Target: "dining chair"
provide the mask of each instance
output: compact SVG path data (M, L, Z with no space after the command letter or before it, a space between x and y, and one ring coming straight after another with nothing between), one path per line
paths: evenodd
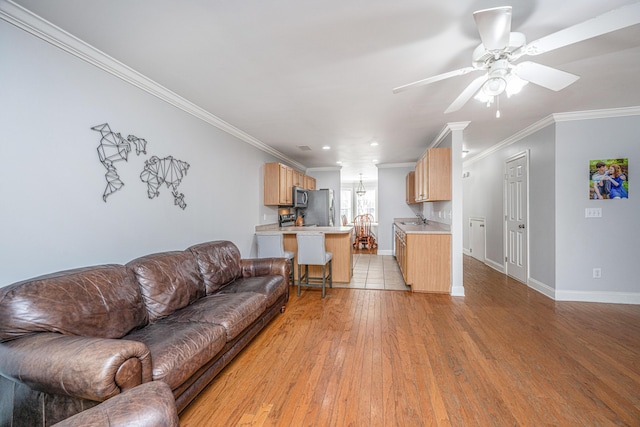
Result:
M361 244L370 251L377 246L375 236L372 230L373 215L368 214L357 215L354 219L355 240L353 245L355 249L359 249Z
M264 233L256 234L257 247L258 253L258 258L284 258L288 259L291 265L290 280L290 284L294 286L294 252L284 250L283 234L279 232L275 232L271 233Z
M306 287L322 287L322 298L324 298L326 293L325 289L327 281L332 289L332 252L326 252L325 243L325 235L321 232L306 232L297 234L298 258L297 256L298 270L298 282L297 295L300 296L301 290L301 286L304 279ZM309 277L309 265L315 265L322 266L322 277ZM300 268L305 265L304 273L303 275ZM309 283L311 279L316 283ZM328 265L328 275L326 268Z

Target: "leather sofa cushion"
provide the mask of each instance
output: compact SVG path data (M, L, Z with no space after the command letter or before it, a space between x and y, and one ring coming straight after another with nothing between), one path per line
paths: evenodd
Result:
M152 362L152 377L154 381L164 381L173 389L177 388L206 364L223 348L226 342L226 331L222 326L209 323L187 322L176 322L170 317L149 325L143 329L137 330L124 337L124 339L142 342L149 348Z
M248 277L238 279L223 288L220 292L221 294L244 292L253 292L261 294L266 297L266 306L269 307L273 305L277 299L287 291L287 284L284 278L279 275L272 275L268 276Z
M191 305L181 310L174 313L171 318L173 321L194 322L203 322L215 324L223 326L226 332L226 342L231 341L248 327L252 323L262 315L266 308L266 299L264 295L250 292L242 292L244 293L221 294L216 294L205 297L197 301Z
M242 276L241 265L241 256L239 250L236 245L229 241L213 241L192 246L186 250L193 252L197 260L200 272L203 277L207 295L213 294L225 285Z
M119 338L135 328L143 326L149 321L139 288L131 271L121 265L104 265L63 271L23 281L0 289L0 342L35 332L57 332L69 335L78 335L90 337Z
M175 311L186 306L205 295L205 289L195 256L189 251L173 251L147 255L131 261L127 265L134 273L141 290L142 296L149 313L149 320L153 322L169 315Z

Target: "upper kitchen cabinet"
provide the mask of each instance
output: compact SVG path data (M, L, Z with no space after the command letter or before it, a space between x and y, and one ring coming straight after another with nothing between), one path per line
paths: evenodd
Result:
M451 200L451 148L433 148L428 150L424 156L416 163L415 176L415 198L416 202L425 202L434 201Z
M406 204L413 204L417 203L415 195L415 172L409 172L406 177Z
M266 163L264 170L264 205L278 206L279 205L283 206L292 205L292 191L294 175L294 170L288 166L278 163Z
M304 184L305 182L304 176L305 176L303 173L296 170L293 170L293 186L298 187L306 188Z
M310 176L306 175L304 175L304 183L303 187L307 190L316 190L316 179Z
M303 188L309 190L316 190L316 179L309 176L292 168L280 163L266 163L264 171L264 205L271 206L293 206L292 194L292 190L294 186Z

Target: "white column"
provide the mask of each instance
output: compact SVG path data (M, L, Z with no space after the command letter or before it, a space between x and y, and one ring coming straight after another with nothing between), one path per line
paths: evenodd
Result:
M452 166L451 170L452 176L452 198L451 207L452 211L451 226L451 290L451 296L464 296L463 275L463 208L462 161L463 143L464 139L463 132L470 122L460 122L448 123L447 126L451 131L452 137L451 147L452 159Z

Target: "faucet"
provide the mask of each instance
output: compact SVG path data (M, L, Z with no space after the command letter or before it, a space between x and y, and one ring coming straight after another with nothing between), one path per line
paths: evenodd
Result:
M416 212L416 216L420 219L423 224L427 224L427 220L426 219L422 214L423 213L418 212L417 214Z

